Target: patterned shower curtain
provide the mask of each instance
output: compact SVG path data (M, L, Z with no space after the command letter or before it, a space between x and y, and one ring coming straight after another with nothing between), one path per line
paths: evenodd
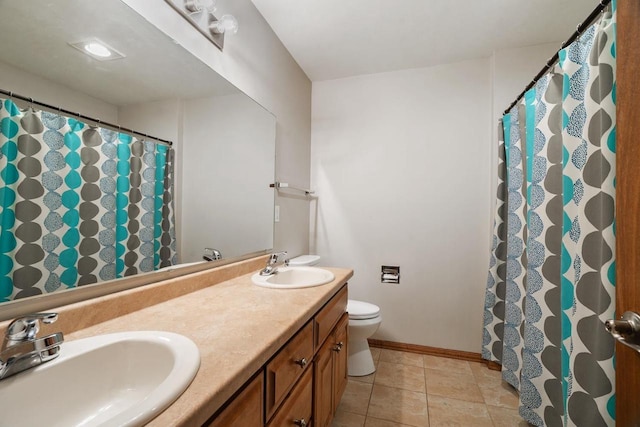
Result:
M175 246L173 188L173 149L164 145L138 139L128 134L88 125L76 119L30 108L22 111L11 99L0 99L0 302L36 295L150 271L175 263Z
M499 136L499 179L496 216L486 295L482 358L502 364L502 378L520 392L520 416L535 426L615 426L615 391L614 340L605 330L603 321L615 315L615 0L599 21L582 34L578 40L560 52L559 64L540 80L503 118Z

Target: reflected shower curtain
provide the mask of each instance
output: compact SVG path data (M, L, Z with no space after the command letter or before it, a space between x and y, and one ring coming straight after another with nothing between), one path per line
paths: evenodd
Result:
M175 245L173 191L173 150L167 146L137 139L131 135L89 125L75 119L30 108L22 111L12 100L0 98L0 302L16 299L150 271L175 263Z
M575 42L560 52L559 64L538 82L504 118L500 129L498 198L486 295L482 351L483 359L501 363L503 379L520 391L520 416L535 426L615 426L615 392L614 339L605 331L604 320L614 317L615 300L615 0L607 13Z

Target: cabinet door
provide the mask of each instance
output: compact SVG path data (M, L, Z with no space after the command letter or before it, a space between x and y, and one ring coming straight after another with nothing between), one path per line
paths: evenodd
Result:
M334 405L333 398L333 382L334 378L333 369L333 350L334 344L332 339L328 339L318 352L315 359L314 364L314 425L317 427L327 427L331 425L333 414Z
M347 373L348 359L348 315L345 313L336 327L334 334L334 374L333 388L334 392L333 400L334 404L333 408L335 413L336 409L347 385L348 379Z
M264 425L263 412L263 388L264 383L263 379L264 375L261 373L251 382L244 389L223 411L214 418L211 419L204 425L210 427L225 427L229 426L244 427L260 427Z
M303 427L308 427L312 426L312 398L313 392L312 379L312 369L307 369L300 380L293 389L268 425L270 427Z

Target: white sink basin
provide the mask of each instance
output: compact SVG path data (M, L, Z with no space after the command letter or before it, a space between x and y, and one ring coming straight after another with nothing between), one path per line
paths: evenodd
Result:
M54 360L0 381L0 400L2 408L0 424L11 426L140 426L151 420L178 398L191 382L199 369L200 357L198 348L190 339L174 333L151 331L117 333L64 342L61 347L60 356Z
M266 276L261 276L258 272L252 276L252 280L255 285L270 288L288 289L312 287L326 284L334 280L334 274L330 271L315 267L279 267L274 275Z

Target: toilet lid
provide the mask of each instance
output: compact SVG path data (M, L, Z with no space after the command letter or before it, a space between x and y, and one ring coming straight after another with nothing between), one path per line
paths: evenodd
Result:
M292 266L307 266L314 265L318 263L320 259L320 255L303 255L296 257L289 260L289 265Z
M380 308L373 304L365 302L354 300L348 300L347 310L349 314L349 318L357 320L368 319L374 318L378 316L380 312Z

